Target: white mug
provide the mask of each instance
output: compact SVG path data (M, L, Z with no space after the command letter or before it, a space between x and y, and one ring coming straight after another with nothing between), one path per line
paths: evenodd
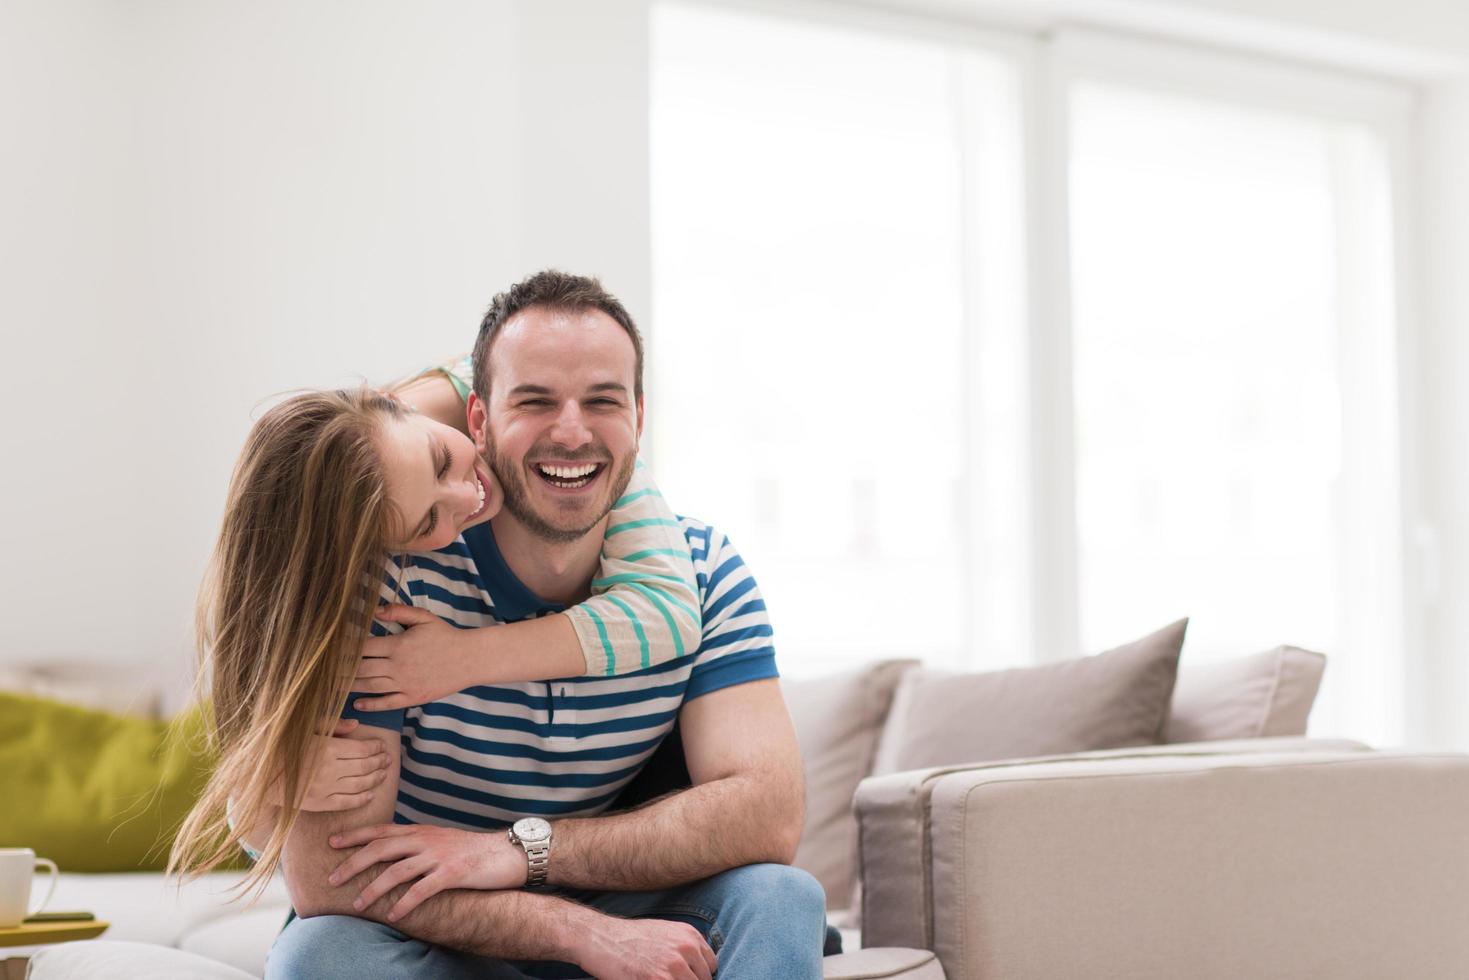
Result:
M43 910L53 895L58 878L58 869L54 862L45 858L38 858L30 848L0 848L0 928L9 928L19 926L25 918ZM37 866L46 866L50 877L49 887L44 898L34 910L29 908L34 871Z

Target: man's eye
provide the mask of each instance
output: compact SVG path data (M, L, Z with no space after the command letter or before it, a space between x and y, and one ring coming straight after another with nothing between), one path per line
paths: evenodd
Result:
M613 399L609 398L599 398L590 400L590 404L602 406L610 406L617 407L620 403Z
M541 407L550 404L549 400L545 399L529 399L519 403L520 407Z

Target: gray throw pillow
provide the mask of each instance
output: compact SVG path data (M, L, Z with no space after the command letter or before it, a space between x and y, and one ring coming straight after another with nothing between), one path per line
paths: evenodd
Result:
M806 822L794 864L812 874L823 885L833 910L848 906L856 878L858 826L851 806L858 783L869 775L894 690L902 673L918 662L914 660L885 661L833 675L802 679L781 678L781 687L793 721L806 771Z
M898 685L873 770L874 775L931 767L1155 744L1162 741L1186 627L1186 618L1132 643L1095 655L1046 665L984 673L961 673L921 668L909 670Z
M1200 742L1227 739L1306 735L1308 718L1320 685L1326 664L1325 655L1286 645L1262 653L1220 661L1181 664L1164 741L1168 743Z

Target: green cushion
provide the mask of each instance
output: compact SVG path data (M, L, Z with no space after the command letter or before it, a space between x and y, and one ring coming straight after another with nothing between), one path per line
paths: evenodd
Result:
M202 754L202 717L196 708L170 723L120 715L16 693L0 692L0 801L0 847L27 847L55 861L63 871L88 872L159 870L164 869L173 837L207 780L212 761Z

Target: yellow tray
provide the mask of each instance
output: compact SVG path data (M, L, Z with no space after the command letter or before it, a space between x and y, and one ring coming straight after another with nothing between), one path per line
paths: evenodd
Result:
M68 921L25 923L20 926L0 929L0 947L27 946L94 938L100 935L110 926L109 922L98 920Z

